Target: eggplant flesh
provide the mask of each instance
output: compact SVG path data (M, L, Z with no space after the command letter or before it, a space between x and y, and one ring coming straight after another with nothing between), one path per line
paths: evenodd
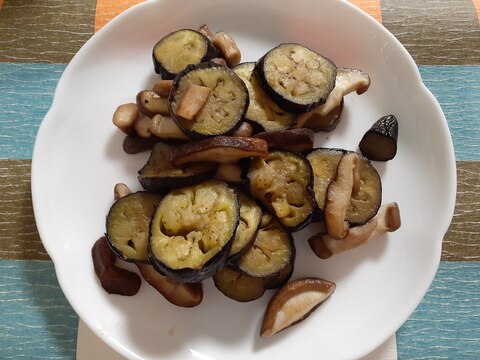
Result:
M311 187L313 180L313 176L311 167L308 161L301 155L293 152L282 150L272 150L266 158L255 158L251 160L248 169L247 178L249 191L253 197L257 199L270 211L275 214L281 224L291 231L296 231L309 224L316 209L316 204Z
M207 37L200 32L189 29L182 29L170 33L155 44L152 55L155 72L161 75L163 79L172 79L190 64L198 64L209 60L218 56L218 51Z
M265 286L271 288L279 286L291 276L296 255L296 251L292 236L270 213L264 213L262 217L262 223L251 248L237 261L236 266L240 272L249 276L263 279Z
M225 267L217 272L213 277L216 288L226 296L234 300L241 302L247 302L255 300L263 296L265 289L262 279L253 277L246 275L227 267Z
M398 126L398 121L394 115L388 115L378 119L365 134L360 142L359 146L360 150L364 156L371 160L378 161L387 161L392 159L395 157L397 150Z
M284 43L269 51L257 62L254 71L263 89L283 110L296 113L306 112L325 102L335 85L337 69L335 64L327 58L299 44L291 43Z
M192 186L172 190L163 198L154 214L150 226L149 253L150 260L157 270L177 281L190 282L198 282L213 275L220 268L224 266L232 245L233 240L239 221L239 205L236 193L224 183L214 180L209 180Z
M171 91L169 97L169 106L171 115L184 133L193 138L202 138L233 133L240 123L243 118L249 103L249 99L248 92L244 83L232 70L211 62L207 62L194 66L189 66L176 77ZM177 114L177 110L182 99L190 85L196 85L209 88L211 91L204 105L196 114L194 119L190 120L183 118Z
M126 261L133 262L148 262L148 239L150 219L161 199L161 195L149 192L135 192L122 197L112 205L107 216L106 229L106 236L109 244L115 254L120 258Z
M352 226L364 224L376 214L381 204L382 196L382 188L380 176L367 158L360 156L360 190L351 196L351 203L347 211L345 220ZM323 217L323 211L325 207L327 190L329 185L336 176L338 164L343 156L347 153L352 152L343 149L325 148L318 148L307 155L307 160L311 163L314 178L313 183L313 189L318 209Z
M238 65L233 69L244 82L248 91L250 102L244 119L257 124L265 131L275 131L289 129L295 122L296 114L289 112L283 110L264 92L257 79L253 71L255 66L255 62L249 62Z
M178 168L171 165L172 152L175 147L166 144L158 141L154 146L147 162L144 166L138 173L138 179L143 188L150 191L164 191L169 189L192 185L212 177L215 174L217 166L213 163L205 162L200 162L192 164L187 164Z

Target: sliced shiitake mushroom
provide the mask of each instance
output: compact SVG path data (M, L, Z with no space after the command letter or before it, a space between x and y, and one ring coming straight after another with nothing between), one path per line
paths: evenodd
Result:
M179 282L171 279L161 274L150 264L144 264L136 263L137 266L142 276L146 281L166 298L170 303L182 307L193 307L199 305L203 299L203 288L201 282L194 283L188 282Z
M292 235L270 214L266 212L262 216L261 224L252 246L248 250L234 265L240 272L249 276L263 279L265 288L272 288L277 287L286 282L292 274L296 255L296 251Z
M335 283L323 279L315 278L302 278L290 282L280 289L276 293L271 299L266 308L260 332L261 337L269 337L289 327L298 323L306 318L325 301L332 295L336 287Z
M144 138L139 136L135 133L127 135L124 139L122 146L124 151L128 154L135 154L147 151L152 149L154 145L159 139L156 137Z
M335 85L337 69L332 61L300 44L284 43L267 52L257 63L254 70L258 80L264 91L276 102L279 107L288 112L301 113L306 112L325 102Z
M205 162L197 162L179 167L172 167L171 162L172 152L174 147L158 141L154 146L147 162L138 173L138 180L144 189L157 192L185 186L189 186L210 178L215 174L217 166L215 163Z
M311 129L287 129L289 130L272 131L268 131L255 134L254 137L264 139L268 144L269 148L277 148L291 151L296 152L303 152L312 150L314 144L314 140L315 134Z
M320 109L324 105L321 105L309 112L301 114L296 118L296 123L294 128L306 128L311 129L316 132L325 131L325 132L334 130L340 121L344 105L344 101L343 98L339 105L334 108L324 116L316 109Z
M221 269L215 274L213 276L214 283L217 289L226 296L234 300L241 302L246 302L255 300L263 296L265 289L263 282L264 279L252 277L229 268L227 267Z
M233 69L244 82L247 87L250 101L245 117L249 121L256 123L265 131L276 131L290 128L295 122L296 114L284 111L264 92L253 72L255 66L255 62L247 62L238 65Z
M313 176L311 167L308 161L301 154L283 150L272 150L266 158L255 158L251 159L248 169L247 176L248 188L252 196L257 199L269 210L276 215L282 225L291 231L295 231L299 230L308 224L311 220L316 209L316 204L311 187L313 180Z
M150 224L149 257L152 263L158 271L174 280L184 282L197 282L212 276L216 271L224 266L231 248L233 240L239 221L239 205L236 193L224 183L214 180L208 180L192 186L176 189L169 192L159 204Z
M233 71L227 68L211 62L206 62L195 66L191 65L176 76L169 98L170 113L181 129L189 136L193 138L202 138L225 134L223 135L231 134L238 126L243 118L249 102L248 92L244 83ZM211 90L210 94L206 100L206 102L195 115L194 119L187 119L182 117L177 111L186 92L190 85L197 85Z
M360 150L364 156L371 160L378 161L387 161L393 159L395 156L397 151L398 121L394 115L388 115L382 117L374 123L370 129L365 133L359 145Z
M399 209L397 203L390 203L381 207L376 215L365 224L355 227L350 228L348 235L341 240L337 240L327 233L322 233L315 235L308 240L311 248L318 257L322 259L326 259L336 254L355 248L368 242L371 240L380 236L387 232L391 232L395 231L401 226L401 222Z
M232 246L229 255L228 261L232 262L239 258L247 251L254 241L259 228L262 215L262 211L259 205L244 191L236 189L240 205L240 217L238 226L234 237Z
M218 56L218 51L207 37L201 33L197 31L189 29L180 29L169 34L157 42L154 47L152 56L154 65L155 72L161 75L163 79L172 79L190 64L198 64L209 60Z
M150 220L157 206L162 198L159 194L148 192L135 192L119 198L111 207L107 216L106 227L106 234L109 244L116 255L123 260L133 262L148 262L148 253L147 249L149 234L149 228Z
M172 157L171 162L174 167L178 167L188 163L202 161L206 161L224 164L234 163L243 158L254 157L266 157L268 154L268 146L266 140L248 137L218 136L217 137L194 141L185 144L176 148L172 152Z
M382 188L380 176L369 160L362 156L360 156L361 161L359 170L360 180L360 187L356 193L351 196L351 204L346 215L346 219L351 226L359 225L365 223L375 215L381 203L382 195ZM317 148L306 156L312 167L314 177L313 184L313 189L320 214L323 218L323 213L326 201L327 188L336 175L338 164L343 155L350 152L344 149L324 148Z

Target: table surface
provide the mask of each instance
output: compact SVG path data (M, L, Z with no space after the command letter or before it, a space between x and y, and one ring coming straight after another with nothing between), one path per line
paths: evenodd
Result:
M0 303L2 315L0 319L0 358L75 358L78 326L78 318L65 299L56 279L52 263L43 247L36 228L30 193L30 174L33 145L38 127L50 106L56 85L66 65L82 45L114 16L140 1L136 0L47 0L39 1L17 0L0 0L0 274ZM444 238L441 263L433 283L421 304L396 334L398 359L425 358L480 359L480 84L480 0L351 0L358 6L379 21L401 41L417 63L424 82L438 100L446 116L454 143L458 178L457 202L451 226Z

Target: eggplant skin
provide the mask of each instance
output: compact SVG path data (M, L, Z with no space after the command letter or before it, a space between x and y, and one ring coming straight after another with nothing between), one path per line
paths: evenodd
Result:
M152 53L152 58L155 72L160 75L161 75L162 79L169 80L174 79L176 75L188 65L191 64L198 64L209 60L218 57L219 53L218 50L205 35L197 31L190 29L180 29L167 35L157 42L153 48ZM198 57L198 55L185 53L181 45L188 45L188 39L186 40L181 39L183 34L183 38L190 38L204 43L196 45L196 47L191 46L191 49L197 50L199 46L198 45L204 46L204 51L203 56ZM157 58L162 56L171 57L171 61L177 64L183 62L181 68L176 71L172 69L167 69L167 67L161 60ZM166 51L159 51L159 48L169 41L173 42ZM170 47L174 47L179 45L180 49L174 50L170 49ZM194 56L196 59L189 58L189 55ZM160 54L155 53L160 52Z
M198 282L210 277L226 264L227 258L231 249L235 232L239 222L239 203L237 195L227 184L214 180L209 180L193 186L172 190L163 198L150 222L150 235L148 245L149 260L156 270L174 280L181 282Z
M249 97L247 88L243 81L233 70L210 61L194 65L189 65L176 76L168 99L169 111L173 119L183 132L192 139L199 139L221 135L231 135L236 131L242 122L249 105ZM183 95L190 84L208 87L212 90L208 98L207 102L197 114L194 120L188 120L181 117L176 114L177 109Z
M365 133L359 144L360 150L364 156L373 161L387 161L392 159L395 157L397 150L398 126L398 121L394 115L388 115L382 117L374 123L370 129Z
M277 46L269 51L259 59L254 69L254 73L260 85L265 92L279 107L285 111L293 113L305 113L324 103L329 94L335 86L335 82L337 70L336 65L329 59L300 44L292 43L285 43ZM284 58L288 58L290 64L294 64L299 67L307 67L299 70L302 80L297 80L297 78L288 72L296 69L285 69L287 62L284 61L279 65L272 62L271 58L275 58L277 54ZM309 57L300 62L293 58L295 49ZM298 85L304 87L297 90L296 85L283 85L288 81L298 82ZM321 67L322 80L315 76ZM311 60L315 62L316 66L310 65ZM271 72L283 73L277 76ZM311 92L310 96L304 95ZM310 91L313 86L315 90ZM285 91L280 89L285 87Z

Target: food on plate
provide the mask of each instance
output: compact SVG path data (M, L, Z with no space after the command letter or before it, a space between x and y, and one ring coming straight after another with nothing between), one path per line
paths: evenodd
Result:
M218 51L207 37L201 33L197 31L189 29L182 29L173 32L164 37L155 44L152 56L154 65L154 69L156 73L161 75L163 79L172 79L186 67L191 64L198 64L209 60L218 56Z
M286 129L288 130L272 131L267 131L258 133L254 135L254 137L264 139L268 144L268 148L277 148L291 151L296 152L303 152L312 150L314 145L314 141L315 133L310 129Z
M316 309L332 295L336 287L335 283L319 278L301 278L290 282L277 291L268 304L264 314L260 332L261 337L270 337L283 330L304 320Z
M115 201L107 216L107 239L95 246L106 245L108 251L92 255L102 273L121 279L115 265L115 257L135 263L143 278L173 304L190 308L201 303L203 298L203 281L211 277L217 289L229 298L242 302L253 301L263 296L269 289L280 288L267 305L260 336L268 337L303 320L334 292L336 285L332 282L314 277L290 281L295 268L296 249L292 233L305 227L314 219L324 221L325 231L310 238L309 245L317 257L324 258L357 247L384 233L400 228L400 215L396 202L380 207L382 199L382 184L378 173L368 158L390 158L395 156L398 126L393 115L380 119L365 135L360 144L362 155L346 149L314 148L316 131L331 131L338 124L345 102L344 97L354 91L361 95L370 87L370 76L359 69L337 67L331 60L299 44L283 43L267 52L256 62L241 63L241 53L231 36L222 31L214 33L204 24L197 30L183 29L169 34L156 43L153 50L155 71L163 77L155 82L152 89L139 91L135 103L119 105L112 121L126 136L123 146L126 153L132 154L151 149L150 157L138 173L139 184L147 191L131 193L126 184L115 185ZM108 292L133 294L141 284L138 275L136 280L130 280L128 291L105 285Z
M229 68L211 62L207 62L196 65L189 65L175 77L173 86L168 97L170 113L183 132L193 138L200 138L209 137L217 135L227 135L232 133L239 126L248 106L249 99L246 87L242 80ZM195 115L193 119L187 119L177 112L183 99L191 85L195 85L210 89L210 93L205 103Z
M252 277L232 269L229 267L224 267L218 271L213 276L213 280L216 288L226 296L234 300L241 302L247 302L255 300L263 296L265 289L263 279Z
M236 192L225 183L214 180L208 180L192 186L175 189L166 194L158 206L151 220L149 244L149 258L154 267L163 274L177 281L190 282L197 282L212 276L216 271L224 266L230 251L239 221L239 204Z
M208 161L223 164L227 164L234 163L243 158L256 157L267 157L268 153L268 146L265 140L249 137L217 136L217 137L194 141L189 142L181 146L175 148L172 152L171 162L173 166L178 167L188 163L203 161Z
M239 223L236 230L231 249L229 253L228 261L231 262L242 256L250 247L255 240L262 216L262 211L259 205L245 192L239 189L235 189L237 194L240 206Z
M300 44L284 43L270 50L257 61L254 71L260 84L264 90L279 107L288 112L303 113L311 110L315 107L325 102L328 96L335 86L337 67L332 61Z
M281 224L291 231L295 231L299 230L308 224L311 220L316 209L316 205L312 189L313 175L311 166L304 156L297 153L284 150L271 150L266 158L261 158L257 157L250 160L246 177L249 191L253 197L257 199L270 211L275 214Z
M162 196L156 193L148 192L135 192L119 198L111 207L107 215L106 228L106 235L109 245L117 256L125 261L136 262L148 262L147 244L148 245L150 219L160 201Z
M365 224L350 228L347 236L340 240L333 238L329 233L320 233L313 236L308 240L310 246L313 251L319 258L326 259L334 255L357 247L388 232L396 231L401 225L401 221L399 208L396 203L389 203L381 207L376 215L369 221Z
M375 215L381 205L382 195L382 186L380 176L369 160L362 156L359 167L360 177L360 186L357 193L352 194L350 207L347 211L346 218L350 225L357 225L365 223ZM352 152L343 149L327 148L318 148L309 153L306 157L311 165L314 174L313 183L313 189L318 209L322 218L326 202L327 189L330 184L337 174L337 168L340 160L346 153Z
M105 291L111 294L115 294L127 296L132 296L137 293L141 285L141 278L135 273L119 267L115 265L117 258L116 254L111 249L105 237L101 237L94 244L92 248L91 253L95 273Z
M192 185L212 177L216 173L217 167L216 163L206 162L197 162L184 165L180 167L173 167L171 164L172 153L175 147L162 142L158 142L153 146L151 154L147 162L138 173L138 179L140 183L145 190L156 192L160 192L175 188Z
M136 263L137 266L142 276L146 281L166 298L172 304L183 307L193 307L199 305L203 299L203 287L201 282L196 283L188 282L179 282L165 276L158 272L152 265L148 264Z
M293 271L296 254L296 250L292 235L269 213L265 212L262 217L257 234L252 245L232 266L235 269L242 273L255 278L262 278L265 288L274 288L280 286L289 279Z
M288 129L295 123L296 114L284 111L264 92L257 79L253 71L255 67L255 62L247 62L238 65L233 69L244 82L248 90L249 98L250 99L245 118L249 121L261 127L263 131L272 131Z
M371 160L378 161L387 161L392 159L395 157L397 150L398 126L398 121L394 115L388 115L382 117L374 123L368 131L364 135L360 142L359 146L360 150L365 157Z

